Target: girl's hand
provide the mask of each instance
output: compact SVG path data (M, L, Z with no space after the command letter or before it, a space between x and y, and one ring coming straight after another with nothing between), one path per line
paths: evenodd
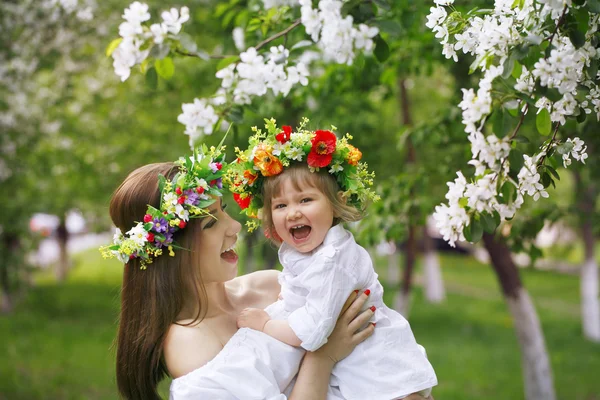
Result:
M366 325L374 314L370 308L359 314L362 307L368 299L368 294L362 293L359 295L352 293L343 307L335 327L328 339L327 343L313 353L328 359L336 363L349 355L357 345L373 334L375 328L373 324L369 323L365 329L360 330L360 328Z
M242 328L247 327L262 332L265 325L270 319L269 315L265 311L261 309L255 308L246 308L241 312L237 318L237 324L238 328Z

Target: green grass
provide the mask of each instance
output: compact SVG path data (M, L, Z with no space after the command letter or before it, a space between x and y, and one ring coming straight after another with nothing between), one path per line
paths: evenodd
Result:
M66 283L56 284L47 273L37 276L37 284L11 315L0 317L0 399L115 399L114 352L111 347L115 335L121 268L116 262L103 261L95 250L78 256L75 268ZM448 293L447 302L438 306L424 301L420 287L415 287L411 311L411 326L419 342L425 346L438 376L439 384L434 393L437 400L498 399L523 399L523 388L519 351L511 319L491 268L464 257L444 256L442 260L444 277ZM558 398L573 400L600 400L600 345L585 341L582 337L579 315L579 282L577 277L524 269L521 276L537 307L550 353ZM387 286L386 301L390 304L395 287ZM162 393L167 397L168 381L162 385ZM385 267L379 275L385 281Z

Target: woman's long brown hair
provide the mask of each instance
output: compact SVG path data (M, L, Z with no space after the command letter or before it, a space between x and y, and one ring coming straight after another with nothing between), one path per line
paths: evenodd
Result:
M116 375L118 389L123 398L135 400L147 400L160 399L156 386L168 373L163 355L164 344L170 325L175 323L184 305L184 299L190 297L196 300L195 304L205 304L206 294L198 288L203 288L200 273L194 266L192 251L177 250L174 257L170 257L166 252L142 270L137 259L131 260L124 266L119 327L117 339ZM137 169L130 174L114 193L110 205L110 214L114 224L124 232L132 228L138 221L142 221L148 205L160 208L160 193L158 189L158 175L161 174L170 179L174 176L177 170L173 163L149 164ZM190 221L186 228L176 233L174 239L178 244L186 249L193 249L194 239L199 228L197 221ZM194 321L200 320L200 307Z

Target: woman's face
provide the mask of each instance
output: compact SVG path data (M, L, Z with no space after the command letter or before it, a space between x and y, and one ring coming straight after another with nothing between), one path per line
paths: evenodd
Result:
M237 274L237 267L238 257L233 248L237 240L237 235L241 228L241 224L230 217L224 210L221 197L216 202L209 206L208 210L214 218L207 216L200 221L200 232L198 240L199 244L197 245L201 275L204 283L217 282L224 282L235 278Z

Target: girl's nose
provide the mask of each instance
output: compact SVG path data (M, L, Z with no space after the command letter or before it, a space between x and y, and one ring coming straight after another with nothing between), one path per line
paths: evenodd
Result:
M290 220L294 220L300 218L301 215L300 212L294 209L288 212L287 219Z

